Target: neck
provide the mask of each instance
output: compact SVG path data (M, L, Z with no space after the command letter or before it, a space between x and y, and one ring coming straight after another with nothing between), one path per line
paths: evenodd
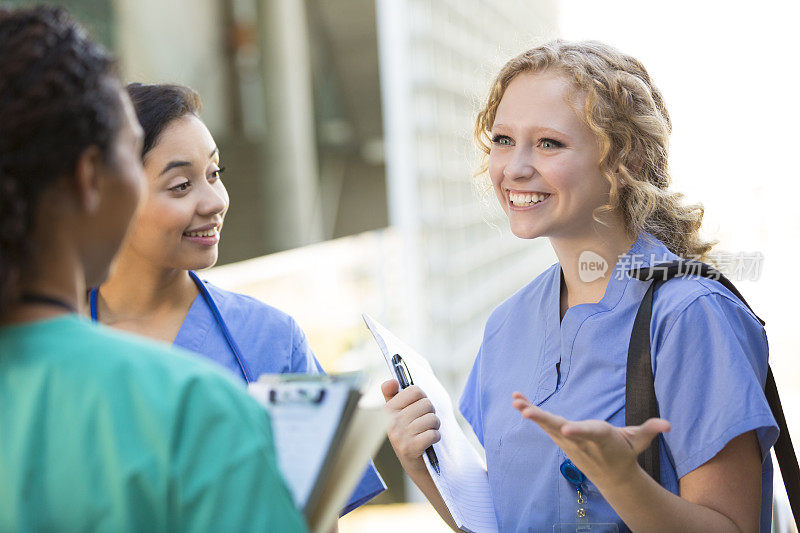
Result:
M550 241L561 266L564 277L565 289L562 293L562 313L566 308L583 303L595 303L601 300L620 256L629 250L635 242L637 236L628 234L621 224L602 225L598 223L585 235L570 237L551 237ZM594 280L592 273L603 270L587 270L586 258L606 265L605 272Z
M109 277L100 287L99 310L98 314L103 322L108 324L129 319L138 320L176 311L185 312L197 296L197 289L190 277L187 270L162 267L137 258L130 252L121 252L114 264Z
M81 309L82 296L85 292L85 277L83 267L75 254L69 249L53 247L42 247L39 252L23 269L24 274L19 286L19 294L33 294L52 298L62 302L77 310ZM67 310L59 306L40 302L31 302L19 301L0 317L0 324L20 323L48 319L67 314Z

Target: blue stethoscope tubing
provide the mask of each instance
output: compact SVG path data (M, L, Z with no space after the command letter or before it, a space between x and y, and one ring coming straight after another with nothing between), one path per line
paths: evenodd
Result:
M212 296L203 282L194 271L188 270L189 275L195 284L221 330L240 368L245 379L248 384L253 382L252 376L238 347ZM90 309L91 317L94 322L98 322L97 304L98 288L96 287L91 289L89 297Z

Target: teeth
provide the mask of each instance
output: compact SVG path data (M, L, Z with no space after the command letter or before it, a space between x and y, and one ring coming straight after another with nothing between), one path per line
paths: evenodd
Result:
M213 229L200 232L185 232L184 235L192 237L212 237L217 235L217 228L211 228Z
M528 193L521 193L509 192L509 198L512 204L516 206L528 206L542 201L547 198L550 194L540 194L536 193L532 194Z

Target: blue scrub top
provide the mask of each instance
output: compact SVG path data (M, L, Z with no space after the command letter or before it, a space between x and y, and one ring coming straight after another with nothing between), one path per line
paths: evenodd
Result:
M512 406L511 392L518 390L544 409L572 420L599 419L624 427L627 352L635 315L649 283L633 279L625 272L633 266L644 266L678 259L662 243L647 233L641 233L633 247L617 262L601 302L577 305L567 310L559 324L561 269L557 263L495 309L486 325L483 341L462 395L460 409L486 450L488 475L500 531L551 531L556 523L576 523L577 495L573 486L562 477L558 467L567 457L536 424L523 418ZM768 349L765 331L755 317L736 297L716 281L693 277L674 279L656 288L651 322L652 358L660 416L672 422L672 430L660 436L662 486L678 495L680 478L713 458L734 437L755 429L762 452L762 488L761 531L769 531L772 493L772 467L769 451L779 432L763 392L767 371ZM621 532L629 530L589 480L587 514L590 523L618 523Z
M266 373L324 373L323 369L311 351L304 333L291 316L254 298L224 290L204 281L215 302L233 338L237 344L246 365L254 377ZM198 295L191 307L174 341L174 345L187 349L213 360L227 368L244 381L245 377L234 355L212 313L202 296ZM345 514L365 503L387 488L371 461L341 515Z

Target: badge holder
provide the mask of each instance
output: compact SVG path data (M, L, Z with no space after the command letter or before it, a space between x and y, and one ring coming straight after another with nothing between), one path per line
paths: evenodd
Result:
M575 517L575 522L554 524L553 529L553 533L618 533L619 529L616 523L591 523L588 508L589 500L586 483L586 477L568 458L560 466L560 470L563 477L572 485L576 492Z

